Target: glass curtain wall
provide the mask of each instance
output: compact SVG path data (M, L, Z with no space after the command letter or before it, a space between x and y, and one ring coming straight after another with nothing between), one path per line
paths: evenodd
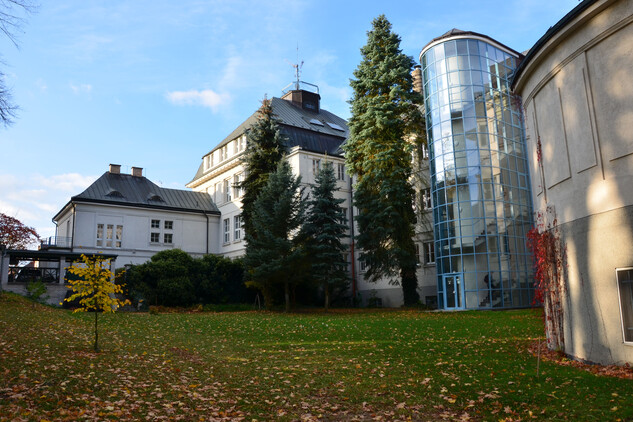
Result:
M526 235L532 224L532 209L523 125L519 101L513 100L510 90L510 82L517 65L517 57L506 50L480 39L447 38L424 49L421 56L429 149L438 281L438 304L440 308L451 309L503 308L531 306L533 298L532 260L526 245Z

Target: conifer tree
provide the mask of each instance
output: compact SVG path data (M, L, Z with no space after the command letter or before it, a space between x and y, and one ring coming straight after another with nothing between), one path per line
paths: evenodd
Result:
M245 234L247 242L246 248L245 263L247 271L247 285L255 287L262 291L267 307L272 307L274 300L273 292L276 286L283 285L286 311L290 310L290 287L300 280L300 272L296 270L301 263L302 253L296 234L300 229L304 219L305 211L305 203L300 186L301 178L293 176L290 166L286 160L279 161L276 172L271 174L253 205L251 230L247 230Z
M346 271L347 264L343 255L347 248L341 241L346 235L347 228L345 210L339 205L345 201L334 197L335 193L338 189L332 163L326 163L318 173L315 180L316 184L311 192L311 196L308 202L308 212L303 229L306 254L310 262L312 277L323 286L325 298L325 309L329 310L331 288L346 288L348 279Z
M271 100L264 98L255 123L247 132L247 143L243 161L246 176L240 186L244 191L242 202L242 219L245 232L252 231L252 220L254 204L260 192L266 184L270 174L276 171L278 164L282 159L286 151L285 143L287 138L280 132L278 123L273 112Z
M357 182L355 187L354 202L359 214L356 218L358 223L357 245L362 251L360 259L364 261L367 267L366 277L370 282L385 278L394 284L402 284L405 305L412 305L418 302L414 234L415 215L412 204L414 191L410 182L412 153L411 134L423 130L423 118L417 105L421 103L421 97L413 88L411 72L414 62L412 58L403 54L400 48L400 37L391 31L391 23L382 15L372 21L372 28L368 33L368 43L361 49L362 61L354 72L355 79L351 80L353 96L350 101L352 116L349 123L350 136L345 146L346 160L351 173L355 175Z

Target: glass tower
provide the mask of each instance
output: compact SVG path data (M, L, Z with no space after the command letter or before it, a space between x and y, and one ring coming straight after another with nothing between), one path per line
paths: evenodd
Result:
M509 87L520 54L485 36L471 32L453 30L428 44L420 54L423 76L427 132L429 145L439 309L511 308L531 306L533 298L532 260L526 245L526 235L532 224L532 210L525 141L520 102L514 100Z

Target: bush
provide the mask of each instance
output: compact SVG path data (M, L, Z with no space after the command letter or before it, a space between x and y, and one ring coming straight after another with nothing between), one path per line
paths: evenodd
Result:
M243 265L241 259L233 260L213 255L207 255L201 258L193 258L183 250L173 249L156 253L149 261L143 264L131 267L127 272L127 294L134 302L138 308L141 303L145 306L187 307L197 304L253 303L254 294L246 289L243 282Z

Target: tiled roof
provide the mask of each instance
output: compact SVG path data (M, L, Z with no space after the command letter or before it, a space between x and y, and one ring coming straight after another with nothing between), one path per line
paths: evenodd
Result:
M320 109L318 113L301 108L284 99L274 97L270 100L273 112L279 123L281 132L288 137L288 149L299 146L304 150L331 155L342 155L341 146L349 134L346 120L324 109ZM245 133L257 120L257 110L214 148L210 152L215 151ZM201 163L196 174L193 178L192 182L203 176L204 172L203 164ZM315 120L322 124L309 123Z
M174 210L205 213L219 213L218 209L207 193L175 189L162 188L144 177L106 172L83 192L71 198L70 202L87 202L116 204L149 208Z

